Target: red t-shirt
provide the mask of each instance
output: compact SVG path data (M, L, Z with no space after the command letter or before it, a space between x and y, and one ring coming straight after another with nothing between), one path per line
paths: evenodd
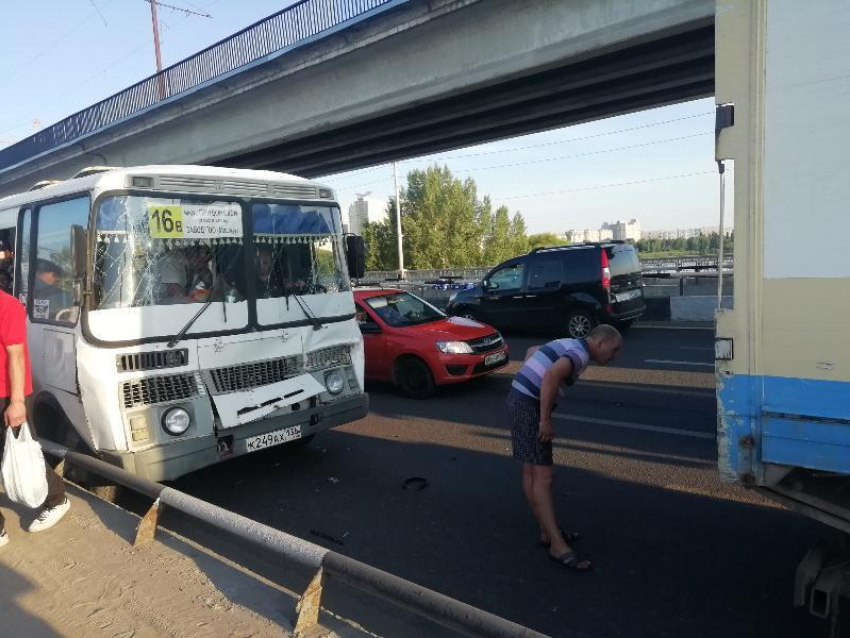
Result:
M0 398L7 398L11 396L11 389L8 371L8 357L6 347L13 345L24 344L25 362L25 395L29 396L32 392L32 382L26 335L26 312L24 306L14 297L0 290Z

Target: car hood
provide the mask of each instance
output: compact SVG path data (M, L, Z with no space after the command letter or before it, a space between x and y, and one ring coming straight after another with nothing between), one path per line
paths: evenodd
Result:
M497 332L495 328L481 322L461 317L449 317L441 320L413 326L407 326L403 328L405 333L422 337L426 336L440 341L466 341L483 337Z

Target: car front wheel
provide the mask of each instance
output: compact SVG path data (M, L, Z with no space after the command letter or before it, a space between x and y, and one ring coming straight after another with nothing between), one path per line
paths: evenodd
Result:
M435 392L436 386L433 376L429 368L423 361L413 358L406 358L397 363L395 375L396 383L402 393L411 398L422 399L432 396Z

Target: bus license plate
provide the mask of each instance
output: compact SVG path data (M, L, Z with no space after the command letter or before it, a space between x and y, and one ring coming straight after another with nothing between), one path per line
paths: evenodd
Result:
M504 351L485 356L484 362L485 366L490 366L498 364L506 359L506 354Z
M264 434L246 438L247 452L251 452L278 445L301 438L302 434L302 429L300 425L297 425Z

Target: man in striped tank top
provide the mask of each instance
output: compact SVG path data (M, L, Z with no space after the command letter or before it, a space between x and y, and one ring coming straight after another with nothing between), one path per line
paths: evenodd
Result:
M514 378L507 403L507 410L512 433L513 458L523 464L522 479L523 490L534 515L540 526L540 544L549 548L550 558L566 567L579 571L589 571L592 567L592 562L579 556L569 545L579 538L577 534L565 531L559 527L554 511L553 492L552 441L554 437L552 414L558 395L563 393L566 386L572 386L592 361L604 366L616 357L622 345L622 337L616 329L609 325L600 325L591 331L586 339L557 339L542 346L529 349L524 364Z

